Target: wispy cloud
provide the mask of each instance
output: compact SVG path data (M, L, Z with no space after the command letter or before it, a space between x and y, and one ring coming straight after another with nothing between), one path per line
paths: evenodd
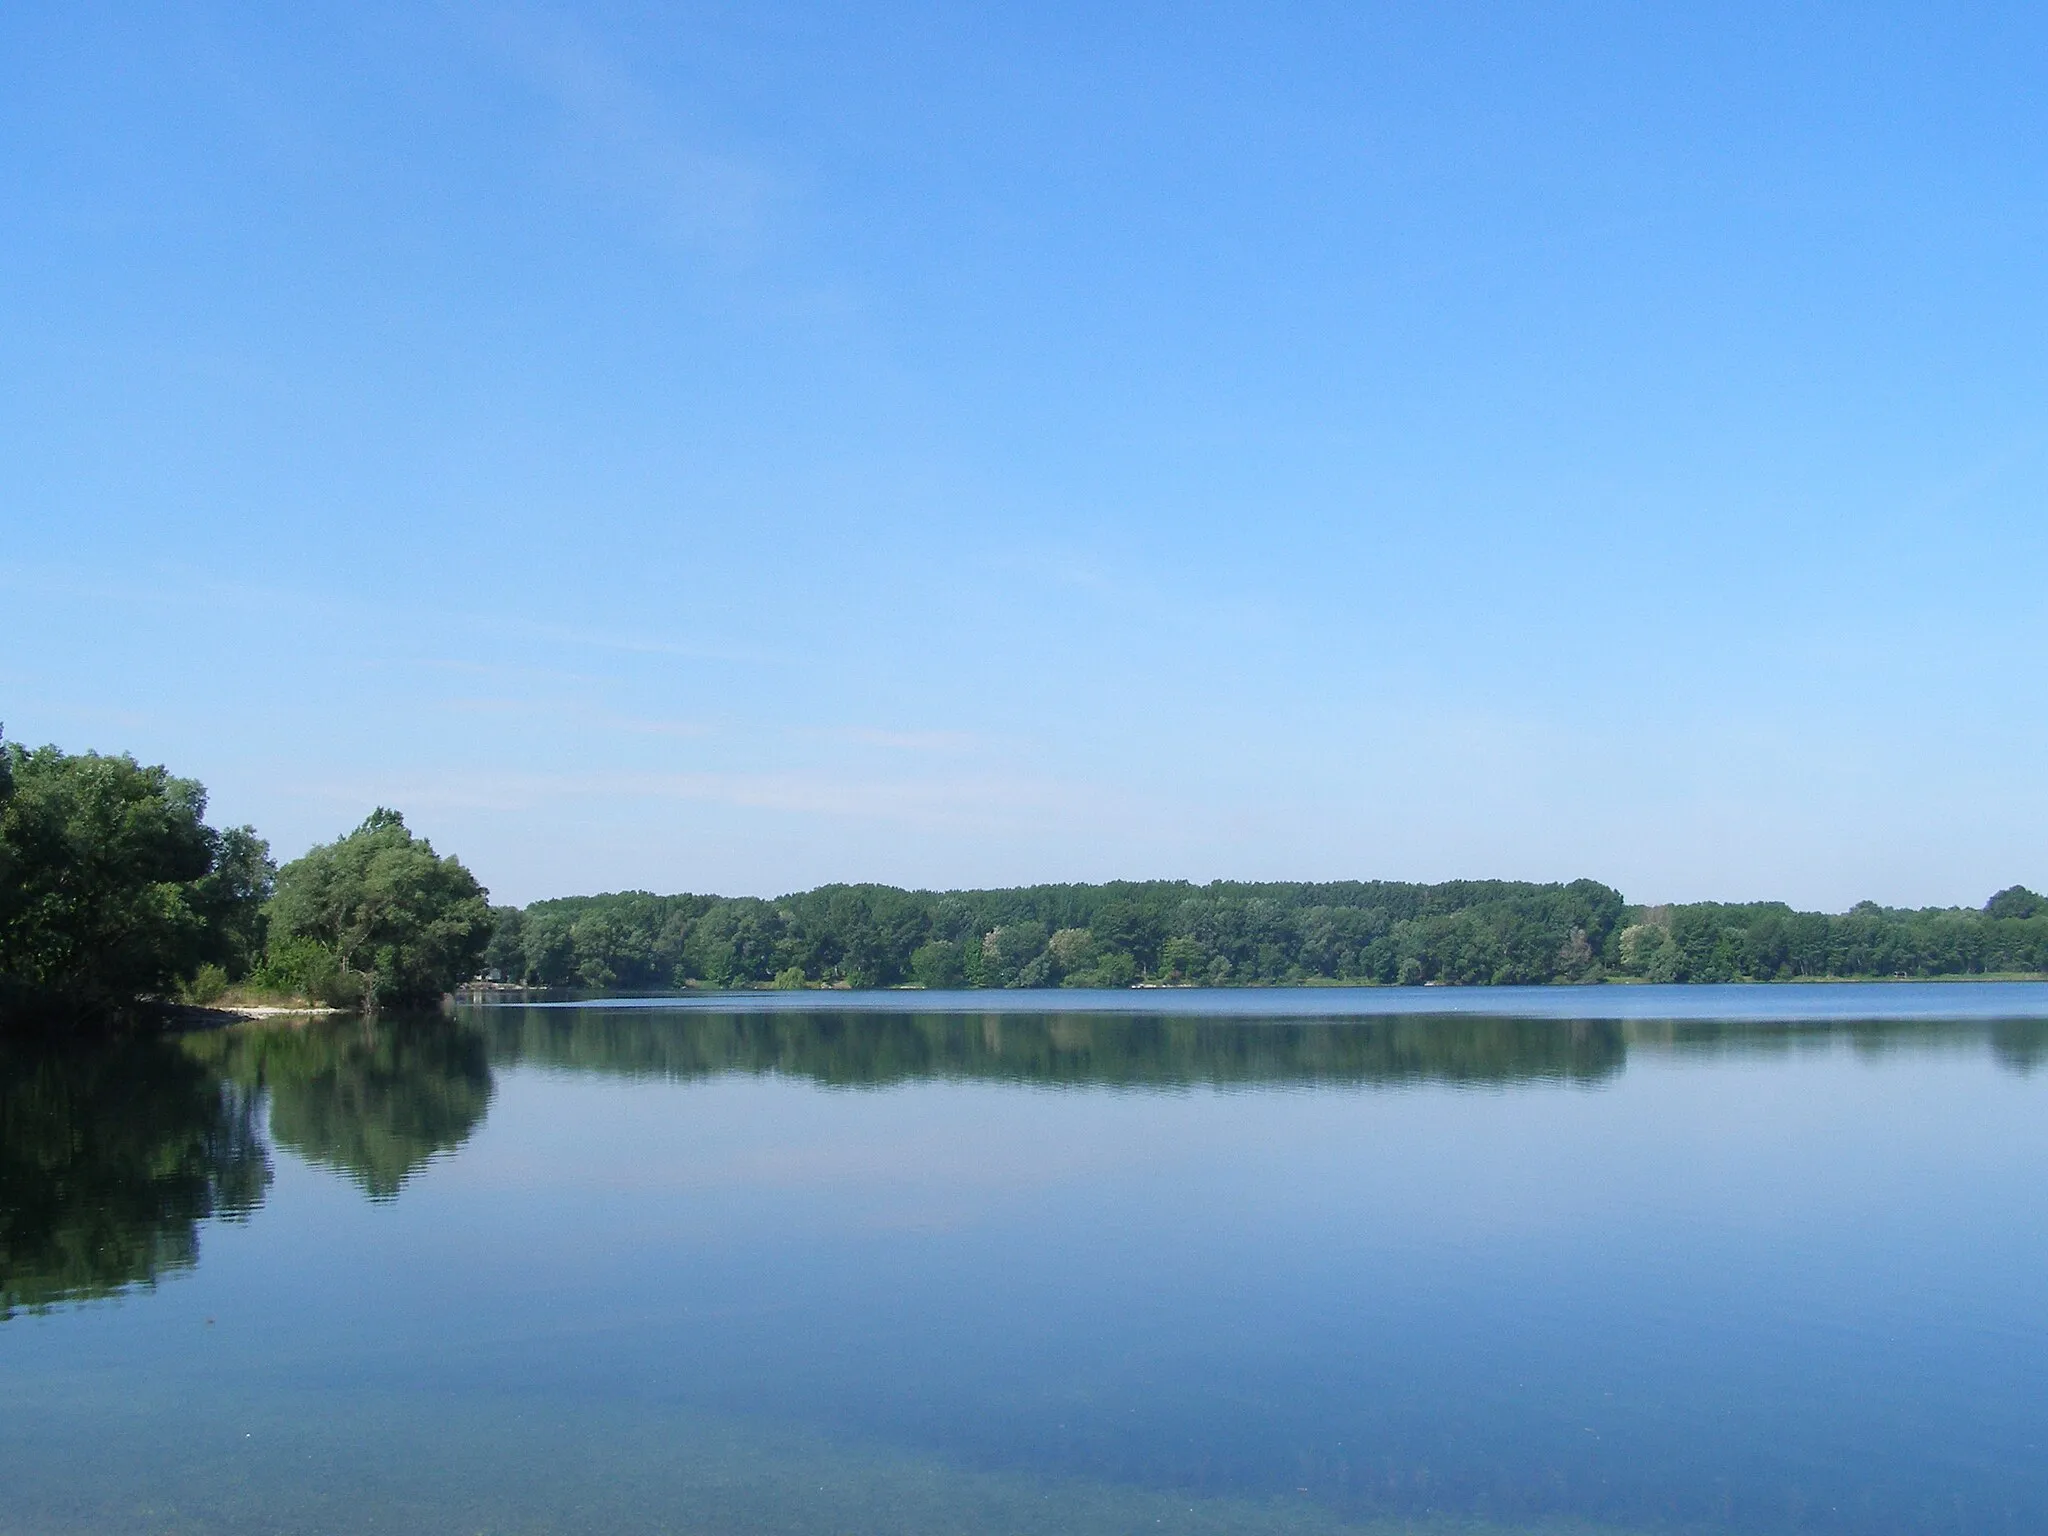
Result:
M734 266L752 261L765 246L770 210L781 194L778 179L753 157L700 143L677 124L674 113L624 62L575 21L530 5L496 10L487 29L490 42L507 67L555 106L596 179L649 211L665 236Z
M130 576L67 563L0 562L0 588L23 589L43 598L66 597L88 603L113 604L159 612L269 613L287 604L296 617L339 620L360 618L362 605L321 592L225 578L201 566L162 562Z
M1001 745L973 732L945 729L903 729L856 725L810 725L641 715L600 706L579 697L554 696L474 696L440 699L434 707L455 714L515 719L556 730L572 728L584 738L603 733L687 739L722 738L761 747L800 742L876 748L894 753L958 756L992 752ZM539 669L503 668L487 665L435 661L419 665L461 676L587 683L599 680Z
M451 714L502 719L531 727L558 730L568 727L585 737L604 732L681 739L703 739L719 734L722 727L703 720L638 716L569 701L526 698L470 697L441 700L435 707Z
M619 803L686 802L815 818L876 820L930 826L971 826L1038 818L1092 817L1105 811L1094 792L1054 781L1015 776L977 775L940 778L852 778L823 773L774 772L764 773L596 771L528 774L476 773L436 775L379 783L327 781L304 784L299 792L317 800L352 806L380 801L427 809L461 809L523 814L570 802L610 801Z
M416 657L405 659L398 664L426 671L520 683L568 684L575 686L588 686L603 680L593 674L565 669L441 657Z
M900 730L858 726L798 727L798 734L906 752L958 754L982 750L987 744L983 738L967 732L947 730Z
M682 641L661 637L590 630L522 620L506 621L507 626L537 638L574 646L639 655L656 655L733 664L771 665L782 659L759 649Z
M382 597L351 592L345 599L316 586L234 579L198 565L162 562L134 575L109 574L71 563L0 561L0 590L20 590L42 597L178 613L274 615L288 612L296 621L331 621L361 632L435 636L429 643L454 650L450 637L492 635L581 649L739 665L785 665L790 659L760 648L562 624L494 610L470 611L449 607L438 598ZM443 669L502 670L588 681L588 674L440 654L402 658L409 664Z

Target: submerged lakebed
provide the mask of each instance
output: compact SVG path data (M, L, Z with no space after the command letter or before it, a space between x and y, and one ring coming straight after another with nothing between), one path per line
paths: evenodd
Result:
M1012 994L768 994L463 1007L447 1018L261 1025L87 1050L0 1052L1 1531L1341 1532L2040 1532L2048 1514L2048 984Z

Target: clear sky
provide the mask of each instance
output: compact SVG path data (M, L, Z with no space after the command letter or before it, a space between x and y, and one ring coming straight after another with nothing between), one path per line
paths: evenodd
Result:
M0 716L11 739L132 752L206 781L218 820L256 823L286 858L390 803L508 900L622 887L768 894L841 878L939 886L1121 877L1605 878L1633 898L1974 903L2013 880L2048 889L2048 10L1958 5L630 6L151 3L0 10Z

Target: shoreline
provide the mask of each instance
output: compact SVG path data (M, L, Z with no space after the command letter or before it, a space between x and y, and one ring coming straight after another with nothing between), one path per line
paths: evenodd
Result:
M1690 990L1718 987L1766 988L1944 984L1949 985L2048 983L2048 972L1980 972L1910 976L1894 975L1785 977L1661 982L1626 975L1574 981L1457 983L1439 981L1400 983L1318 977L1294 981L1260 981L1240 983L1139 982L1123 987L1040 987L930 988L918 983L894 983L870 987L851 987L844 983L812 983L800 988L776 986L767 982L719 986L694 981L668 988L594 989L483 983L461 986L451 995L457 1004L613 998L796 995L805 993L864 994L937 992L947 995L973 994L991 996L1093 992L1200 992L1211 993L1340 990L1387 992L1483 992L1504 990L1593 991L1608 988ZM275 1009L271 1012L340 1012L335 1009Z

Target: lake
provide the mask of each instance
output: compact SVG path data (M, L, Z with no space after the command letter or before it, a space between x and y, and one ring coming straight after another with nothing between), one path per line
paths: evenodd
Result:
M446 1018L259 1026L82 1051L0 1049L0 1532L1642 1532L2041 1533L2048 1511L2048 985L1990 984L707 996L459 1009Z

